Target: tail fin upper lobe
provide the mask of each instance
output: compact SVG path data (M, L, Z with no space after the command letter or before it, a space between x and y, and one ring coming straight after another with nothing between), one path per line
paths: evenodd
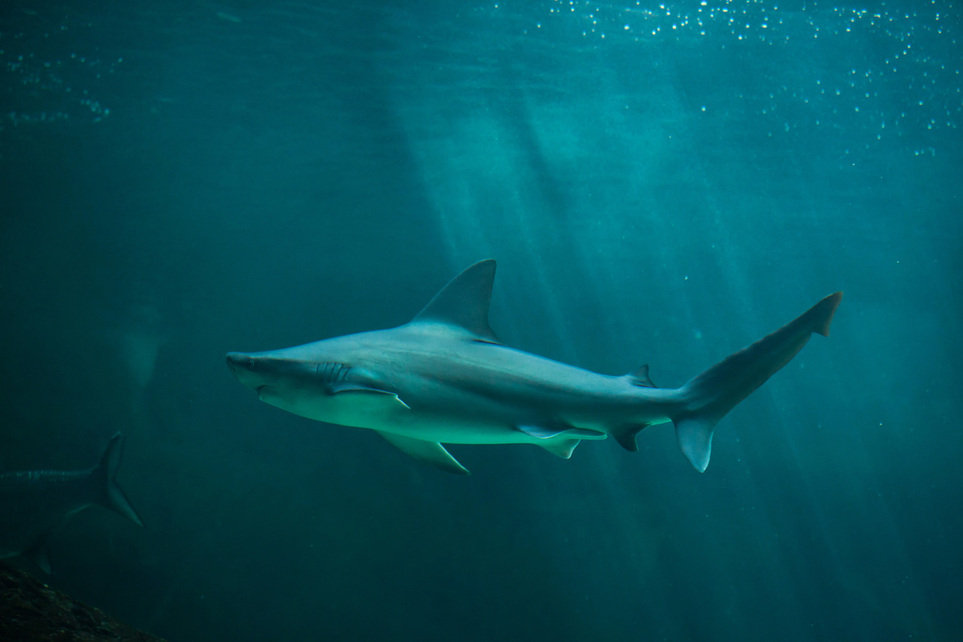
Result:
M806 343L813 332L827 337L833 316L842 298L842 293L838 292L825 298L793 321L749 346L733 354L690 380L679 391L684 401L671 417L675 425L678 442L684 454L697 470L703 473L709 463L713 430L718 421L734 407L790 361Z
M116 476L119 469L123 447L123 435L118 432L112 437L93 472L94 476L99 478L100 487L103 494L97 502L129 519L138 525L143 526L143 522L127 498L124 492L116 481Z

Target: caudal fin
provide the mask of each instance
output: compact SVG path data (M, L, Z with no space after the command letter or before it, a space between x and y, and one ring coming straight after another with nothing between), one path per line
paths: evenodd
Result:
M813 332L827 337L832 319L843 295L838 292L826 297L795 320L706 370L692 379L678 390L683 400L680 410L672 415L680 447L686 457L698 471L704 472L709 463L713 431L718 421L734 407L790 361L806 343Z
M117 433L112 438L105 449L93 473L103 493L98 503L112 510L129 519L139 526L143 526L143 522L127 498L124 492L116 481L116 476L119 469L123 447L123 437L121 433Z

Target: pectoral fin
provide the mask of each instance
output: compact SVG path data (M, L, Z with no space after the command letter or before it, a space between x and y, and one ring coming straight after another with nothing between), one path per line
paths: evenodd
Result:
M402 451L414 458L451 473L466 475L471 472L463 466L439 443L414 439L387 432L376 431L383 437Z
M381 396L386 399L391 398L393 403L397 403L406 409L411 409L396 393L380 389L353 383L343 383L329 384L328 389L331 394L341 394L345 393L370 395L375 396Z

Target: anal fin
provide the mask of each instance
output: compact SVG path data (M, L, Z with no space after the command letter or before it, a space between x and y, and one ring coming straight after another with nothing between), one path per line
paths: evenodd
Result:
M410 456L420 461L424 462L451 473L464 475L471 474L469 470L460 464L440 443L420 440L381 431L375 431L389 442Z

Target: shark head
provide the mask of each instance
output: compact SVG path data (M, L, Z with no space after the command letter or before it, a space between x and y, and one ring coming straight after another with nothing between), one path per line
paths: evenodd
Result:
M353 366L350 361L351 351L342 337L295 347L263 352L250 353L232 352L227 354L226 361L235 376L242 384L256 392L260 400L289 412L312 419L345 425L364 426L370 418L407 407L394 392L390 392L366 368Z
M283 350L252 353L231 352L226 355L227 364L240 383L256 392L260 400L288 411L304 414L298 411L305 399L317 399L319 394L323 395L333 376L326 372L316 362L300 358L296 355L285 355Z
M349 426L373 428L396 425L400 414L411 409L399 394L398 380L412 382L410 356L424 351L423 342L442 336L457 336L464 340L486 343L499 342L488 323L488 314L495 269L495 261L487 260L473 265L442 289L410 323L392 329L366 332L327 339L299 346L254 353L231 352L226 355L227 365L241 383L256 392L260 400L297 415L321 421Z

